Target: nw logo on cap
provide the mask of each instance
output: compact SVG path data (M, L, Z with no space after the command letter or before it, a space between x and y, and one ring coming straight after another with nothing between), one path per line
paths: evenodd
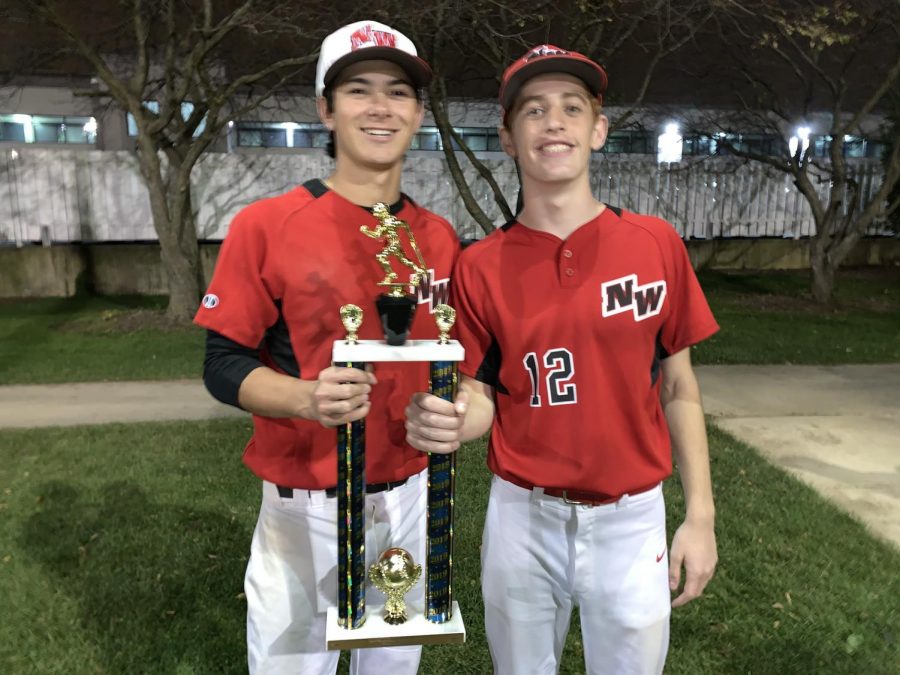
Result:
M527 61L535 58L552 55L567 55L569 52L565 50L546 45L542 45L535 48L528 53L524 58Z
M350 38L351 44L351 50L354 51L360 48L381 46L388 47L396 47L396 40L394 34L387 32L374 30L371 26L366 25L353 33Z

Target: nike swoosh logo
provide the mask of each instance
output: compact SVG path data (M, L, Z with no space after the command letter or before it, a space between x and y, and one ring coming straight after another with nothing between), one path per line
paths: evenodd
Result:
M666 553L666 549L662 549L664 550L656 556L656 562L658 563L664 558Z

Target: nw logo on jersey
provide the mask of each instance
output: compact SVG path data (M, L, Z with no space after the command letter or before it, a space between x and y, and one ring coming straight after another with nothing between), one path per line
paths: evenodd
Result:
M219 298L214 294L206 294L202 300L202 306L208 309L212 309L219 305Z
M434 313L437 305L449 303L449 278L441 279L435 279L435 273L433 269L429 269L426 276L422 278L416 290L417 300L417 304L423 304L428 303L430 313Z
M602 316L607 317L625 312L632 311L637 322L652 316L659 314L663 306L666 293L666 284L664 280L651 282L643 285L638 284L637 275L633 274L601 284L602 308Z

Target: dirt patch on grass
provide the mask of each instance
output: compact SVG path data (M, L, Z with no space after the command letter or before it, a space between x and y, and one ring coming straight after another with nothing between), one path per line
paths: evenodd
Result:
M114 334L131 333L149 330L167 332L182 332L199 329L190 322L176 321L167 316L165 310L138 309L140 310L107 310L101 313L89 316L83 316L60 324L56 327L61 331L85 334Z

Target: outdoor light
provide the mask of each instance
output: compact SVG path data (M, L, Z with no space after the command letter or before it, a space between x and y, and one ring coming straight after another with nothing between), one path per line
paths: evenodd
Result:
M809 146L809 139L811 131L810 127L806 126L800 126L795 130L795 135L790 138L789 143L789 149L792 156L796 156L799 148L800 148L801 153L805 153Z
M24 130L24 141L27 143L35 143L34 130L32 122L32 116L27 114L12 114L12 122L22 125Z
M657 159L658 163L669 162L680 162L682 158L683 139L679 132L679 128L677 123L668 123L665 127L665 133L658 136L658 152Z
M285 122L280 124L281 128L282 128L286 131L286 135L287 147L294 147L294 137L293 130L300 128L300 124L293 122Z
M94 117L90 117L88 121L84 124L83 129L84 134L92 141L94 141L98 130L98 126L97 121Z
M16 149L12 149L10 152L10 158L13 162L14 161L18 158L19 154Z

